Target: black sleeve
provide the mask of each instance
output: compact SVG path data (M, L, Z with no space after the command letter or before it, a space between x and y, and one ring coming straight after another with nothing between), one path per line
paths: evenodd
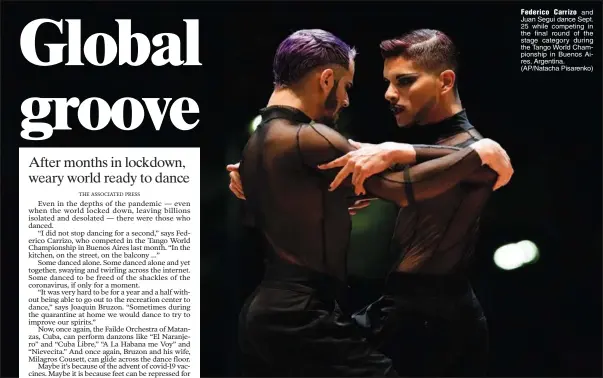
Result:
M417 163L419 163L441 158L455 152L463 150L462 148L452 146L434 145L412 145L417 153L416 158ZM469 175L463 178L461 182L467 182L477 184L493 184L498 177L498 174L488 166L483 165ZM402 167L398 166L396 170L401 171L407 168L407 166Z
M391 201L403 207L414 201L419 201L434 197L445 192L460 182L482 166L481 158L471 147L459 150L441 146L427 146L421 145L416 148L417 154L417 161L426 161L401 172L392 172L375 175L366 180L364 185L368 193L374 196ZM318 124L300 126L297 137L298 147L301 158L305 165L332 180L337 175L339 168L328 170L320 170L316 166L333 160L356 149L342 135L327 126ZM350 174L341 185L345 187L352 187Z

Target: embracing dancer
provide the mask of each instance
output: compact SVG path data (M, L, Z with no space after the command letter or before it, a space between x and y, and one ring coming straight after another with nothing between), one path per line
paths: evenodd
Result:
M462 181L439 196L399 210L391 247L399 257L387 279L383 297L354 316L359 322L381 336L376 341L384 341L381 351L391 358L398 373L405 376L486 376L488 360L488 329L485 315L467 277L478 236L480 215L492 193L500 184L495 184L495 177L481 181ZM390 83L385 95L395 116L398 126L409 128L409 137L412 141L463 148L478 142L482 137L470 122L461 104L456 78L457 62L455 45L445 34L436 30L421 29L410 32L400 37L384 41L380 45L384 63L384 78ZM324 168L343 167L337 182L345 177L348 172L360 172L357 182L361 181L371 173L371 162L351 153L328 165Z
M389 359L374 350L362 336L359 327L340 308L338 302L345 299L346 281L346 260L351 221L348 212L349 200L356 195L367 194L391 201L402 207L440 195L463 180L478 181L490 170L487 165L507 176L509 169L506 153L495 142L486 139L461 150L447 147L386 143L360 149L364 155L377 155L381 158L375 169L382 172L397 164L417 164L403 171L374 174L360 185L353 180L344 180L337 189L329 185L337 174L337 170L324 170L317 167L357 149L333 129L339 111L349 105L348 90L354 80L355 50L330 33L320 30L302 30L292 34L280 44L274 59L275 88L265 108L261 110L262 121L244 148L240 165L241 186L245 188L246 204L258 227L272 246L274 255L266 270L264 280L247 301L241 312L240 332L242 348L247 360L276 375L315 376L379 376L396 375Z

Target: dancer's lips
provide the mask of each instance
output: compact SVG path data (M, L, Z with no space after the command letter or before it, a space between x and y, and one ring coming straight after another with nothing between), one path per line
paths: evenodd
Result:
M401 105L390 105L390 110L395 114L393 115L397 115L399 114L405 110L405 107Z

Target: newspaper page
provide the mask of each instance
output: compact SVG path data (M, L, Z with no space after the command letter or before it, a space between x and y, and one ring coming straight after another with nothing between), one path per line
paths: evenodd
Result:
M193 17L176 17L164 24L148 24L153 15L131 17L124 14L128 9L100 3L40 4L3 3L3 72L3 145L3 211L10 210L10 217L3 216L2 306L3 311L2 344L2 376L115 377L119 376L194 377L201 376L201 278L201 187L201 129L208 111L203 92L206 76L203 60L204 20Z
M465 376L601 376L601 332L601 129L602 124L601 1L523 2L370 2L100 1L1 2L0 255L0 377Z

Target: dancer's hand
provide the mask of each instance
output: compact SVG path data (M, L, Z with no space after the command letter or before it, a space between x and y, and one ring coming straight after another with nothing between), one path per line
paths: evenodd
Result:
M356 195L366 194L363 184L366 179L373 175L381 172L387 169L395 163L410 163L415 161L416 157L416 153L413 147L409 144L389 142L378 144L358 143L350 140L351 144L359 149L350 152L343 156L325 164L319 165L318 168L324 170L339 167L343 167L332 182L330 186L330 191L335 190L348 175L352 173L352 183L354 186Z
M244 195L242 183L240 177L239 170L238 172L240 163L230 164L225 168L229 171L230 181L229 188L234 195L238 198L244 200L246 199Z
M487 138L486 139L482 139L470 145L479 155L484 165L488 165L491 169L497 172L498 178L492 190L496 190L508 183L514 173L514 170L511 164L511 160L505 150L496 142Z

